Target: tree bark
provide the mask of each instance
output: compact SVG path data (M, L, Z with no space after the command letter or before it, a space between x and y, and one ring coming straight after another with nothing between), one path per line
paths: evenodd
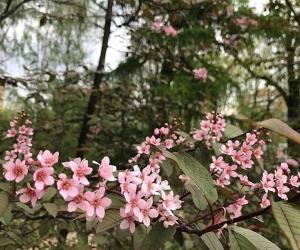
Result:
M287 100L286 105L287 103L287 117L289 125L294 128L298 132L300 132L300 79L296 75L295 61L296 51L299 42L299 38L287 36L286 41L286 47L287 59L286 63L287 71L288 93ZM299 146L289 140L288 145L288 151L289 155L295 158L300 157Z
M85 151L81 148L85 145L87 139L87 135L89 131L89 122L96 109L96 105L99 99L99 87L102 81L105 62L106 53L107 51L109 38L111 31L112 10L113 6L113 0L108 0L105 18L104 35L103 35L101 51L97 68L94 78L93 84L86 112L83 121L78 142L77 157L83 157Z

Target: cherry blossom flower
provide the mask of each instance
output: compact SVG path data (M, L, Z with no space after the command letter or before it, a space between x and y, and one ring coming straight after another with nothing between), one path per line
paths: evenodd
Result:
M195 69L193 70L194 78L198 80L206 81L208 74L207 69L205 68L198 68L200 69Z
M153 202L153 198L151 197L146 201L142 199L138 201L138 206L134 208L133 209L134 214L135 214L139 221L143 223L146 227L149 227L150 225L150 219L158 217L158 212L156 209L152 208Z
M57 187L59 191L59 192L63 197L65 200L69 198L70 197L76 197L78 194L78 187L77 189L78 184L75 180L67 178L68 177L64 174L63 173L59 174L59 179L57 182Z
M111 205L111 199L104 197L105 191L105 187L101 187L96 191L95 192L87 191L84 195L85 199L90 203L90 205L86 211L87 213L87 218L88 220L94 217L95 215L101 220L104 218L105 214L105 209L109 206Z
M230 177L237 177L238 175L236 171L234 171L238 168L237 167L236 165L229 165L227 164L224 168L224 173L223 171L225 179L228 179L229 181Z
M289 192L290 189L286 186L281 183L280 184L276 186L278 198L279 196L282 199L287 200L288 198L286 194L288 192Z
M179 195L174 195L173 191L170 191L169 194L162 193L162 204L163 208L170 212L173 210L176 210L180 208L181 206L182 201L180 200L179 199Z
M166 139L165 141L165 145L166 149L171 149L173 147L174 143L175 142L171 139Z
M51 175L53 174L54 170L52 167L42 167L44 168L39 168L36 170L35 171L33 175L33 179L35 182L35 186L37 190L42 190L46 187L44 186L50 186L54 184L54 179Z
M136 221L134 214L132 212L126 213L124 208L120 208L120 215L123 219L120 224L120 228L122 229L126 229L129 228L131 233L133 234L135 231L135 219Z
M169 25L165 25L164 27L163 25L163 30L167 36L171 36L173 37L177 36L178 32L173 26Z
M266 208L266 207L270 206L270 203L271 205L269 198L268 200L267 194L264 194L262 198L262 200L260 204L260 205L262 208Z
M87 175L91 174L93 170L92 168L88 166L88 162L86 159L82 159L82 161L80 158L76 160L78 161L70 161L68 164L73 172L73 179L80 183L84 185L89 185L89 182L85 175Z
M40 152L37 157L37 158L43 167L51 167L58 162L59 152L57 152L53 154L48 150L43 151L45 152L40 151Z
M264 171L263 174L261 183L262 183L264 191L267 193L269 192L267 191L275 192L274 186L275 186L274 178L274 174L268 174L267 171Z
M236 204L242 206L248 204L248 200L245 198L245 194L243 197L238 198L235 202Z
M290 165L294 167L298 167L299 165L299 163L295 160L291 158L290 158L286 160L286 162L289 166Z
M138 206L139 199L140 201L144 195L143 192L139 191L137 193L137 185L131 183L128 187L128 192L126 192L125 191L124 196L127 202L125 206L125 213L129 213L129 212L133 211L134 208Z
M3 166L5 170L5 174L4 176L6 180L11 181L16 181L17 183L23 180L26 175L27 175L28 171L28 169L26 165L25 166L25 161L21 161L20 159L16 159L16 161L15 162L11 161L6 162Z
M110 165L110 159L108 157L104 157L102 160L98 170L98 176L102 178L109 181L115 181L116 179L113 174L115 171L116 173L116 166Z
M83 193L84 189L84 187L83 185L79 185L77 186L78 192L78 194L74 197L67 196L66 201L68 201L68 212L72 212L76 211L77 208L82 209L80 210L87 211L89 208L90 210L90 204L85 198Z
M292 175L290 178L290 181L289 182L291 186L296 187L298 188L300 185L299 178L296 174L296 176Z
M154 146L159 146L161 141L161 139L160 138L156 138L153 136L149 137L146 137L146 141L150 144Z
M148 145L144 142L139 146L137 146L138 153L140 154L144 154L148 155L150 152L150 145Z
M45 192L44 190L38 190L31 187L29 183L27 183L27 187L23 188L22 188L16 192L17 195L21 195L19 197L20 202L25 203L29 202L30 201L33 208L35 206L37 201L40 199L41 199Z

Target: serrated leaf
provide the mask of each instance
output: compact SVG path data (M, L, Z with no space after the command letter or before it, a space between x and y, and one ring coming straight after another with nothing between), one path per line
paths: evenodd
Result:
M142 249L145 250L156 250L161 249L166 241L170 240L173 236L176 230L176 228L174 227L165 228L161 222L156 222L158 223L154 224L149 233L144 239L142 245Z
M190 179L190 185L194 185L193 192L201 192L202 195L206 197L209 202L213 203L217 200L218 196L213 180L210 174L207 169L200 164L197 160L190 155L186 153L181 152L177 153L171 153L167 151L163 151L164 155L168 158L176 162L179 167Z
M300 144L300 134L290 127L290 126L278 119L269 119L257 123L257 125L268 129L291 140L299 144Z
M43 195L43 200L46 201L50 201L56 194L57 193L57 189L56 189L53 187L49 187L46 192L44 196Z
M289 240L290 244L294 250L299 250L300 248L300 209L299 205L294 205L282 202L272 202L272 211L275 218L280 228Z
M97 233L102 232L103 232L117 226L119 226L122 219L119 213L119 210L115 209L107 209L105 212L105 216L102 222L99 222L96 231Z
M209 232L201 236L201 238L206 245L210 250L222 250L224 249L220 241L214 232Z
M268 249L273 250L281 250L276 245L264 237L257 233L251 230L240 227L234 226L230 227L232 228L234 232L241 235L247 239L257 250L264 250Z
M54 217L56 217L59 209L57 205L53 203L44 203L43 205L45 209L46 209L48 213Z
M239 127L229 124L228 124L225 129L224 133L225 137L229 139L238 137L239 136L243 134L244 133Z
M2 216L7 207L9 203L9 201L7 193L3 192L0 192L0 216Z

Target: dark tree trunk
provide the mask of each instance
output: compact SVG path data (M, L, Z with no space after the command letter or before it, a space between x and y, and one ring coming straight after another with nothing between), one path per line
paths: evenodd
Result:
M300 133L300 79L296 77L295 68L295 54L297 46L297 39L292 38L288 38L287 41L286 52L287 50L287 66L288 86L289 90L287 100L287 116L289 125L298 132ZM300 150L299 145L294 144L294 143L289 141L289 154L293 157L300 157Z
M86 112L84 116L83 122L80 133L78 144L77 157L83 157L84 153L83 148L85 144L87 139L87 135L89 131L89 122L93 114L94 114L99 97L99 87L102 81L103 77L103 72L105 63L105 59L108 46L109 37L111 32L110 30L111 26L112 12L113 4L113 0L108 0L108 2L105 19L104 33L102 41L102 44L100 56L96 72L94 78L93 84Z

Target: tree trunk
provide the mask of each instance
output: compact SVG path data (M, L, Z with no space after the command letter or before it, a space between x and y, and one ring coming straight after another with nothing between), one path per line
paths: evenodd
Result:
M108 4L107 6L105 18L104 35L103 35L101 51L99 60L93 83L87 109L84 117L82 125L78 142L77 157L83 157L84 153L83 148L85 144L87 139L87 135L89 131L89 122L93 114L94 114L99 97L99 87L102 81L103 77L103 72L105 63L105 59L108 46L109 37L111 32L110 30L111 26L112 12L113 4L113 0L108 0Z

